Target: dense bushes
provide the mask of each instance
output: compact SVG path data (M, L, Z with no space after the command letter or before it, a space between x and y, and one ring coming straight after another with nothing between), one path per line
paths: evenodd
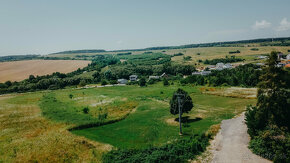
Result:
M193 159L197 155L205 150L208 144L209 138L204 135L194 135L193 137L187 138L177 140L169 144L164 145L160 147L151 147L143 149L119 149L113 150L103 156L103 160L105 163L109 163L113 162L118 163L129 163L152 162L186 162L190 159Z
M234 51L230 51L229 54L240 53L240 51L238 50Z
M182 53L177 53L172 56L181 56L185 54Z
M263 73L260 78L260 81L258 85L258 95L257 106L253 107L249 106L245 115L246 117L246 123L248 127L248 132L252 139L250 143L250 147L253 151L255 153L269 159L274 160L274 162L290 162L290 138L289 134L290 122L290 90L289 92L290 84L290 74L281 68L277 67L277 52L272 52L267 62L267 67L265 67Z
M209 75L205 76L199 75L192 75L186 78L187 79L183 79L180 81L184 84L190 83L192 84L203 85L207 84L213 86L220 86L224 84L234 86L252 87L256 86L259 81L259 76L261 75L261 71L257 69L260 67L252 64L246 64L248 65L243 65L239 66L234 69L226 69L219 71L214 71Z
M214 65L218 63L230 63L243 61L243 59L239 58L234 57L236 56L231 56L229 59L227 55L226 58L222 58L210 60L206 59L204 62L204 64L209 64Z
M290 136L288 131L282 128L278 128L278 127L274 125L270 125L265 128L265 130L262 130L258 132L257 136L254 136L250 142L249 146L253 151L255 153L263 157L274 161L275 162L290 162Z

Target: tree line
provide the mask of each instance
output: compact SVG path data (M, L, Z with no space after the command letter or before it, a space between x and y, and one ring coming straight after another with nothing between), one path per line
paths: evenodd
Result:
M257 102L256 106L249 106L245 115L246 117L246 123L248 127L248 132L251 137L250 145L249 146L253 152L263 157L274 161L275 162L290 162L290 131L289 133L290 125L290 75L289 71L285 70L280 67L277 67L277 52L272 52L267 61L267 66L263 68L263 73L260 77L260 81L258 84L258 89Z
M213 59L211 60L206 59L204 62L204 64L216 65L218 63L230 63L243 61L245 59L238 58L237 59L234 55L229 57L227 56L224 58Z

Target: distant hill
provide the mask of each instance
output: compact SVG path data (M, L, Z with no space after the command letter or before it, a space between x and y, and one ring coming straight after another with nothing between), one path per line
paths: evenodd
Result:
M12 61L27 60L37 59L41 56L40 55L36 55L32 54L33 55L21 55L5 56L0 56L0 62Z
M264 38L247 40L233 41L218 42L206 43L195 44L191 44L176 46L168 46L152 47L140 49L135 49L119 50L107 51L102 49L90 50L75 50L65 51L54 53L51 54L72 54L87 53L91 53L110 52L122 52L127 51L125 52L132 51L138 51L157 50L176 49L192 48L207 47L234 47L241 46L238 44L241 44L260 43L262 47L263 46L290 46L290 37L281 37L277 38Z
M76 54L83 53L93 53L106 52L106 50L98 49L94 49L96 50L93 49L91 50L75 50L65 51L54 53L51 54L75 54L78 53Z

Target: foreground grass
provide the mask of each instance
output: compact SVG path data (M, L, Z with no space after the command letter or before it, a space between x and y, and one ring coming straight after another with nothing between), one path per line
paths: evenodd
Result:
M202 94L199 87L172 85L164 88L160 83L154 85L142 88L135 86L82 89L70 89L30 93L0 97L0 162L100 162L103 153L109 151L113 146L126 149L131 148L143 149L152 146L161 147L178 139L178 124L175 120L176 116L170 115L169 110L169 100L176 89L180 87L188 91L192 98L195 106L189 114L185 114L189 120L183 126L185 139L190 135L205 132L214 124L218 124L224 119L230 118L242 112L246 105L255 103L256 99L242 99ZM85 124L96 123L103 123L112 121L124 118L123 117L127 118L116 123L69 132L67 129ZM83 107L88 107L90 112L86 113L83 112ZM107 113L106 119L100 119L100 115ZM71 93L72 98L68 97Z
M102 153L111 149L111 146L91 141L81 137L75 136L66 130L67 125L60 123L56 123L49 121L41 116L41 111L37 105L42 96L41 92L30 94L11 96L0 96L0 162L92 162L100 162Z
M116 123L102 126L72 131L75 134L87 137L87 138L105 143L107 143L120 148L144 148L150 146L158 146L179 138L178 134L178 124L175 120L176 116L171 115L169 112L169 101L173 93L177 88L179 86L174 86L164 87L160 85L153 85L145 88L131 87L110 88L111 92L103 91L110 96L119 96L119 94L132 99L138 102L137 111L129 115L126 119ZM188 118L187 123L183 123L185 136L195 134L199 134L207 131L212 125L220 123L224 119L232 118L233 116L242 112L245 108L245 104L252 104L256 101L253 99L245 99L233 98L201 94L198 88L189 86L185 86L182 88L189 92L192 97L195 106L191 112L183 115Z

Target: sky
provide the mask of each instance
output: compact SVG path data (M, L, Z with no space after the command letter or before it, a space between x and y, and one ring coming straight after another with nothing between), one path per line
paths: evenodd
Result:
M68 50L93 49L102 49L109 50L142 48L158 46L182 45L187 44L250 39L276 37L290 37L290 0L169 0L77 0L0 0L0 55L45 54Z

